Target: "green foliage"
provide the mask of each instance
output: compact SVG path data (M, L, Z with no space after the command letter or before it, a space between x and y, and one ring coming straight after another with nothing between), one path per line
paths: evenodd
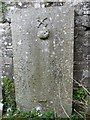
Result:
M4 110L7 114L7 116L6 117L11 120L14 120L14 118L24 118L28 119L31 118L33 120L55 120L55 116L53 112L49 111L41 113L40 111L36 111L36 109L32 109L34 110L28 112L20 110L15 109L15 99L14 95L15 97L14 92L15 92L14 89L14 85L13 80L12 80L8 78L4 78L3 81L3 98ZM87 91L82 88L77 88L79 89L75 90L73 95L74 99L75 100L79 101L83 101L84 98L84 101L87 95ZM57 118L57 120L79 120L79 119L83 120L84 119L79 116L75 114L74 114L69 117L71 118ZM88 100L87 103L90 104L90 100Z
M80 120L83 120L84 119L86 115L85 110L86 112L86 108L88 104L87 103L89 102L86 102L90 100L89 99L87 100L88 93L87 90L81 87L81 88L76 89L78 90L74 90L73 97L75 103L76 101L76 106L77 104L79 109L77 112L77 109L75 113L78 113L81 117L82 115L82 119ZM77 116L74 114L71 118L74 120L78 120L79 118L79 116Z
M8 119L21 118L28 118L26 119L31 118L34 120L54 120L55 119L54 114L53 112L47 112L41 113L40 111L36 111L36 109L32 109L34 110L28 112L20 110L12 110L8 112L7 113L7 117Z
M36 109L32 109L34 110L28 112L20 110L16 110L12 111L14 110L8 112L7 116L8 120L20 120L18 119L23 120L21 119L30 120L55 120L55 117L54 113L52 112L45 112L41 113L40 111L36 111ZM85 120L76 114L73 115L71 115L70 118L57 118L56 120Z
M45 112L44 114L43 112L42 118L45 119L51 120L55 119L54 113L52 112Z
M90 105L90 98L88 99L87 100L87 104Z
M0 2L0 12L2 12L2 2Z
M82 100L86 98L87 94L87 91L82 88L78 88L77 90L74 90L73 96L74 100L82 101Z
M4 2L2 2L2 8L3 18L2 18L4 23L5 21L6 23L6 18L5 17L7 10L7 4Z
M39 114L35 111L31 112L33 111L28 112L20 110L15 110L14 114L12 115L19 118L21 117L22 119L22 117L25 118L30 118L31 117L32 118L37 116Z
M14 93L15 93L14 89L14 85L13 80L12 80L8 78L4 78L3 81L3 100L4 108L4 112L8 112L6 111L8 110L12 109L11 110L15 109L15 99L14 95L15 97Z
M80 115L74 114L70 116L70 119L73 120L84 120L84 118L79 116Z

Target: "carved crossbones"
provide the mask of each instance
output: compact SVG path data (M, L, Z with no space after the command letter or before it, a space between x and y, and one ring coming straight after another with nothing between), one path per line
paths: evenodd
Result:
M48 24L47 24L43 21L47 20L47 17L45 18L42 20L41 20L38 18L37 20L39 23L37 27L39 28L41 25L44 25L44 27L47 27Z

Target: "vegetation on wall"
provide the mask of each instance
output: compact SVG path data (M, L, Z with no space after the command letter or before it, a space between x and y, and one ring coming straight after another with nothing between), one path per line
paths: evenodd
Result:
M90 98L88 97L89 93L88 89L85 88L84 85L83 85L79 83L79 85L77 89L75 91L74 89L73 96L73 103L75 103L77 108L77 111L74 107L73 110L74 108L74 113L78 114L78 115L83 117L84 120L86 120L86 115L88 118L87 114L88 108L90 104Z
M27 118L32 118L32 120L55 120L55 117L54 112L49 111L41 113L43 112L39 111L35 110L37 109L33 109L33 110L28 112L20 110L21 109L16 109L15 102L15 95L14 84L13 80L8 78L4 78L3 81L3 97L4 111L6 114L3 118L4 120L4 117L9 118L7 119L13 120L17 118L24 118L29 119ZM85 97L87 93L87 92L80 88L81 89L79 89L75 92L74 93L74 99L77 100L82 101ZM84 119L80 116L75 114L72 115L68 117L70 118L66 118L65 120L78 120L80 118ZM56 119L58 120L62 120L61 116L60 118Z
M13 111L9 111L7 117L5 117L9 120L23 120L21 119L26 120L80 120L78 119L83 120L85 120L83 118L75 114L74 114L70 116L68 117L70 118L64 118L58 117L60 118L55 118L54 112L50 112L49 110L49 112L45 112L41 113L42 112L35 110L37 109L33 109L33 110L28 112L24 111L18 109L18 110Z
M6 2L2 2L2 8L3 18L2 18L4 23L5 21L6 23L6 18L5 17L7 10L7 4L4 3Z
M4 108L4 112L6 112L11 109L13 109L11 110L15 109L15 94L14 96L15 92L14 87L14 83L12 79L6 78L4 78L3 81L3 87L2 85L3 89L2 87L3 91L3 100Z
M82 101L86 99L85 98L87 97L87 91L86 90L82 88L78 88L77 90L74 90L73 96L74 100Z
M55 117L54 112L49 111L41 113L43 112L39 111L35 110L37 109L33 109L33 110L28 112L20 110L21 109L16 109L15 102L15 97L14 84L13 80L12 80L8 78L4 78L3 81L3 96L4 112L7 114L3 116L11 120L14 120L16 118L25 118L29 119L27 118L32 118L32 120L55 120ZM76 91L74 91L74 100L82 101L86 96L87 94L87 92L81 88ZM69 118L64 119L67 120L78 120L79 118L83 118L82 119L84 118L78 115L74 114L70 116L69 117ZM60 118L56 119L58 120L62 120L61 116Z
M4 111L6 114L7 118L11 119L9 120L16 118L14 117L32 118L36 120L40 120L42 119L46 120L44 119L48 120L51 119L49 120L54 120L55 118L55 117L54 113L49 111L49 112L40 113L40 111L36 111L34 108L33 110L28 112L16 109L15 102L14 87L14 85L13 80L12 80L8 78L4 78L3 81L3 97ZM82 84L78 84L81 86L75 90L74 89L73 96L73 100L75 103L79 103L81 104L83 108L87 108L90 104L90 99L87 98L88 94L90 94L88 90L85 88L84 87ZM65 119L68 120L66 119L74 120L79 120L82 116L84 120L85 118L85 114L87 113L83 112L79 112L75 110L74 112L76 113L72 115L68 118ZM5 15L5 14L7 10L7 6L3 1L2 3L2 9L1 7L3 14L3 15ZM3 17L3 22L5 22L5 16L4 16ZM61 118L58 118L58 120L61 120Z

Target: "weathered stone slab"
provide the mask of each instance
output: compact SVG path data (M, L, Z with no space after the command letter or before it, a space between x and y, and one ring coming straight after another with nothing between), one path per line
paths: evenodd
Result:
M18 107L27 110L32 110L32 108L38 108L38 107L44 111L54 111L59 117L59 115L63 116L70 115L72 110L72 94L73 88L72 90L73 82L73 40L74 18L74 12L72 7L68 11L66 7L58 7L40 8L36 9L32 7L29 8L21 9L17 8L15 9L11 19L12 21L11 27L12 27L13 48L14 60L13 58L14 64L14 70L15 86L16 102Z

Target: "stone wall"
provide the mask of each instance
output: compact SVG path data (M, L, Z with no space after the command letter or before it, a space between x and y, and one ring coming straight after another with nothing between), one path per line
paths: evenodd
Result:
M3 77L7 77L12 78L13 76L13 60L12 47L12 43L11 28L9 22L5 21L5 17L3 9L6 9L4 8L3 8L5 4L1 2L0 3L0 117L2 113L2 109L3 105L1 102L2 102L2 86L3 84L2 79Z
M86 3L77 4L79 5L75 6L75 34L74 39L75 37L74 42L74 90L78 89L78 85L80 88L80 85L76 83L78 82L90 91L90 2L84 2ZM77 104L74 105L76 106L75 109L78 110Z
M2 4L0 4L0 115L1 117L2 113L2 105L4 104L1 103L2 101L2 38L3 30L2 17L3 16L2 11Z
M0 50L0 117L2 114L2 102L1 104L2 98L2 81L1 83L2 77L1 79L2 73L2 50ZM2 30L3 25L4 24L0 23L0 48L2 48L2 36L3 28Z
M75 81L77 81L81 83L89 90L90 90L90 80L89 82L90 74L90 49L90 30L90 2L83 2L85 3L80 3L75 6L75 35L74 53L74 89L77 89L78 87L78 86ZM7 15L5 20L3 20L4 16L3 18L2 4L0 4L0 64L1 62L0 71L0 76L2 79L2 75L5 76L9 76L7 77L13 78L13 61L12 44L12 39L10 23L11 23L10 16L11 13L14 9L14 5L13 3L9 3L8 5L8 9L9 11ZM0 100L2 99L2 95L0 94ZM3 93L1 91L1 86L0 88L0 93ZM8 2L7 0L4 2Z
M7 9L4 7L6 7L4 3L0 3L2 6L2 8L0 8L1 12L1 17L0 15L1 22L1 26L3 27L0 27L2 30L3 31L1 37L2 41L1 39L2 47L1 46L2 55L2 75L5 77L6 76L10 78L14 77L13 76L13 62L12 64L13 59L11 58L13 58L12 47L12 40L11 29L10 24L7 20L6 22L5 16L5 12L7 12L2 9Z
M90 44L89 40L90 36L90 9L89 11L90 6L90 2L86 2L88 3L83 3L79 5L78 4L75 8L75 37L74 35L75 39L74 52L75 53L74 56L74 76L76 80L81 81L82 79L82 83L86 85L87 88L88 86L88 89L90 85L88 84L90 84L88 80L90 79L88 79L90 76L89 66L90 56Z

